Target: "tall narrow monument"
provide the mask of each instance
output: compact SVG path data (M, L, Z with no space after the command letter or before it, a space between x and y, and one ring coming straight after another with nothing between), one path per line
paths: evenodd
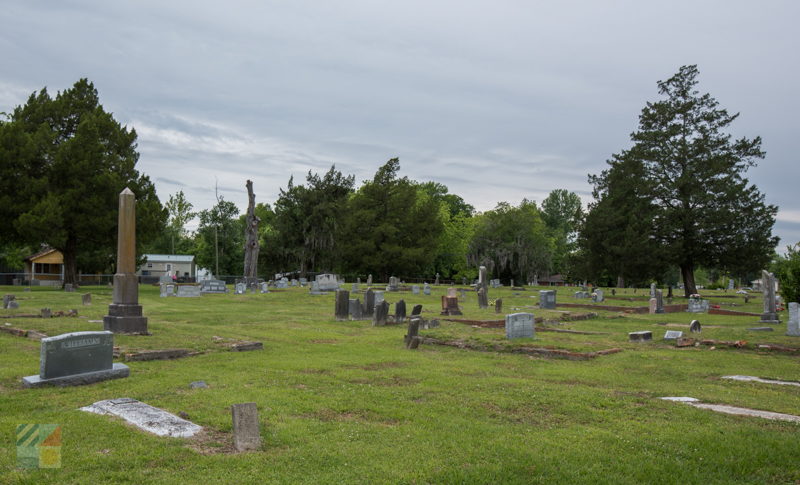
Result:
M118 238L117 271L114 276L113 289L113 301L109 306L109 313L104 318L104 329L116 333L139 334L147 334L147 318L142 316L142 307L138 303L138 278L136 274L135 213L135 194L127 187L119 194Z
M762 314L760 323L770 323L775 324L780 322L777 315L777 304L775 292L776 280L774 275L765 270L762 270L762 283L764 312Z

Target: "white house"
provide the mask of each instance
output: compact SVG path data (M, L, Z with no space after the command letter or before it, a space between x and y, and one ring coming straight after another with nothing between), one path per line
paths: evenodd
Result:
M157 277L166 276L187 277L196 278L196 270L195 257L192 255L174 255L152 254L144 254L146 260L138 270L136 275L143 276L153 276Z

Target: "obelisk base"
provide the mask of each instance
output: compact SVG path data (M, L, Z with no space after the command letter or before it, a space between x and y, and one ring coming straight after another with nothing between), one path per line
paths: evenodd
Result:
M771 312L766 312L761 315L760 323L776 324L780 324L780 320L778 318L777 313Z
M110 331L114 333L147 335L147 318L142 316L142 309L141 305L135 304L119 304L113 303L109 305L109 315L103 317L104 326L104 330Z

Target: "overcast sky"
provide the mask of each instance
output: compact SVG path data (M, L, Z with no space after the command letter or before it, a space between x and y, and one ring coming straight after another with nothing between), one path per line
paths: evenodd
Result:
M699 65L701 92L709 92L729 111L742 113L733 126L734 136L762 136L767 157L747 175L780 210L774 232L782 238L780 247L800 241L800 166L797 162L797 124L793 117L800 109L796 88L800 72L799 37L800 2L794 1L471 1L226 1L7 1L0 11L0 111L9 111L45 85L53 95L85 76L95 84L105 108L139 134L140 170L152 178L162 201L181 189L198 210L213 206L215 183L224 197L246 208L245 179L253 179L258 202L272 203L291 175L303 182L307 171L325 172L332 164L361 183L388 159L399 156L402 176L442 183L480 210L492 209L498 201L542 200L552 189L565 188L579 194L586 204L591 198L587 174L601 171L610 155L627 147L644 103L659 99L656 84L687 64Z

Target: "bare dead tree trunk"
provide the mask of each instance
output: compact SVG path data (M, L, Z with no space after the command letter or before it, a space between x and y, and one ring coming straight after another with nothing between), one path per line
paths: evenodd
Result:
M249 200L246 217L245 240L244 278L247 280L248 285L255 283L257 275L257 265L259 249L258 234L258 224L260 220L255 214L255 196L252 181L247 180L246 185Z

